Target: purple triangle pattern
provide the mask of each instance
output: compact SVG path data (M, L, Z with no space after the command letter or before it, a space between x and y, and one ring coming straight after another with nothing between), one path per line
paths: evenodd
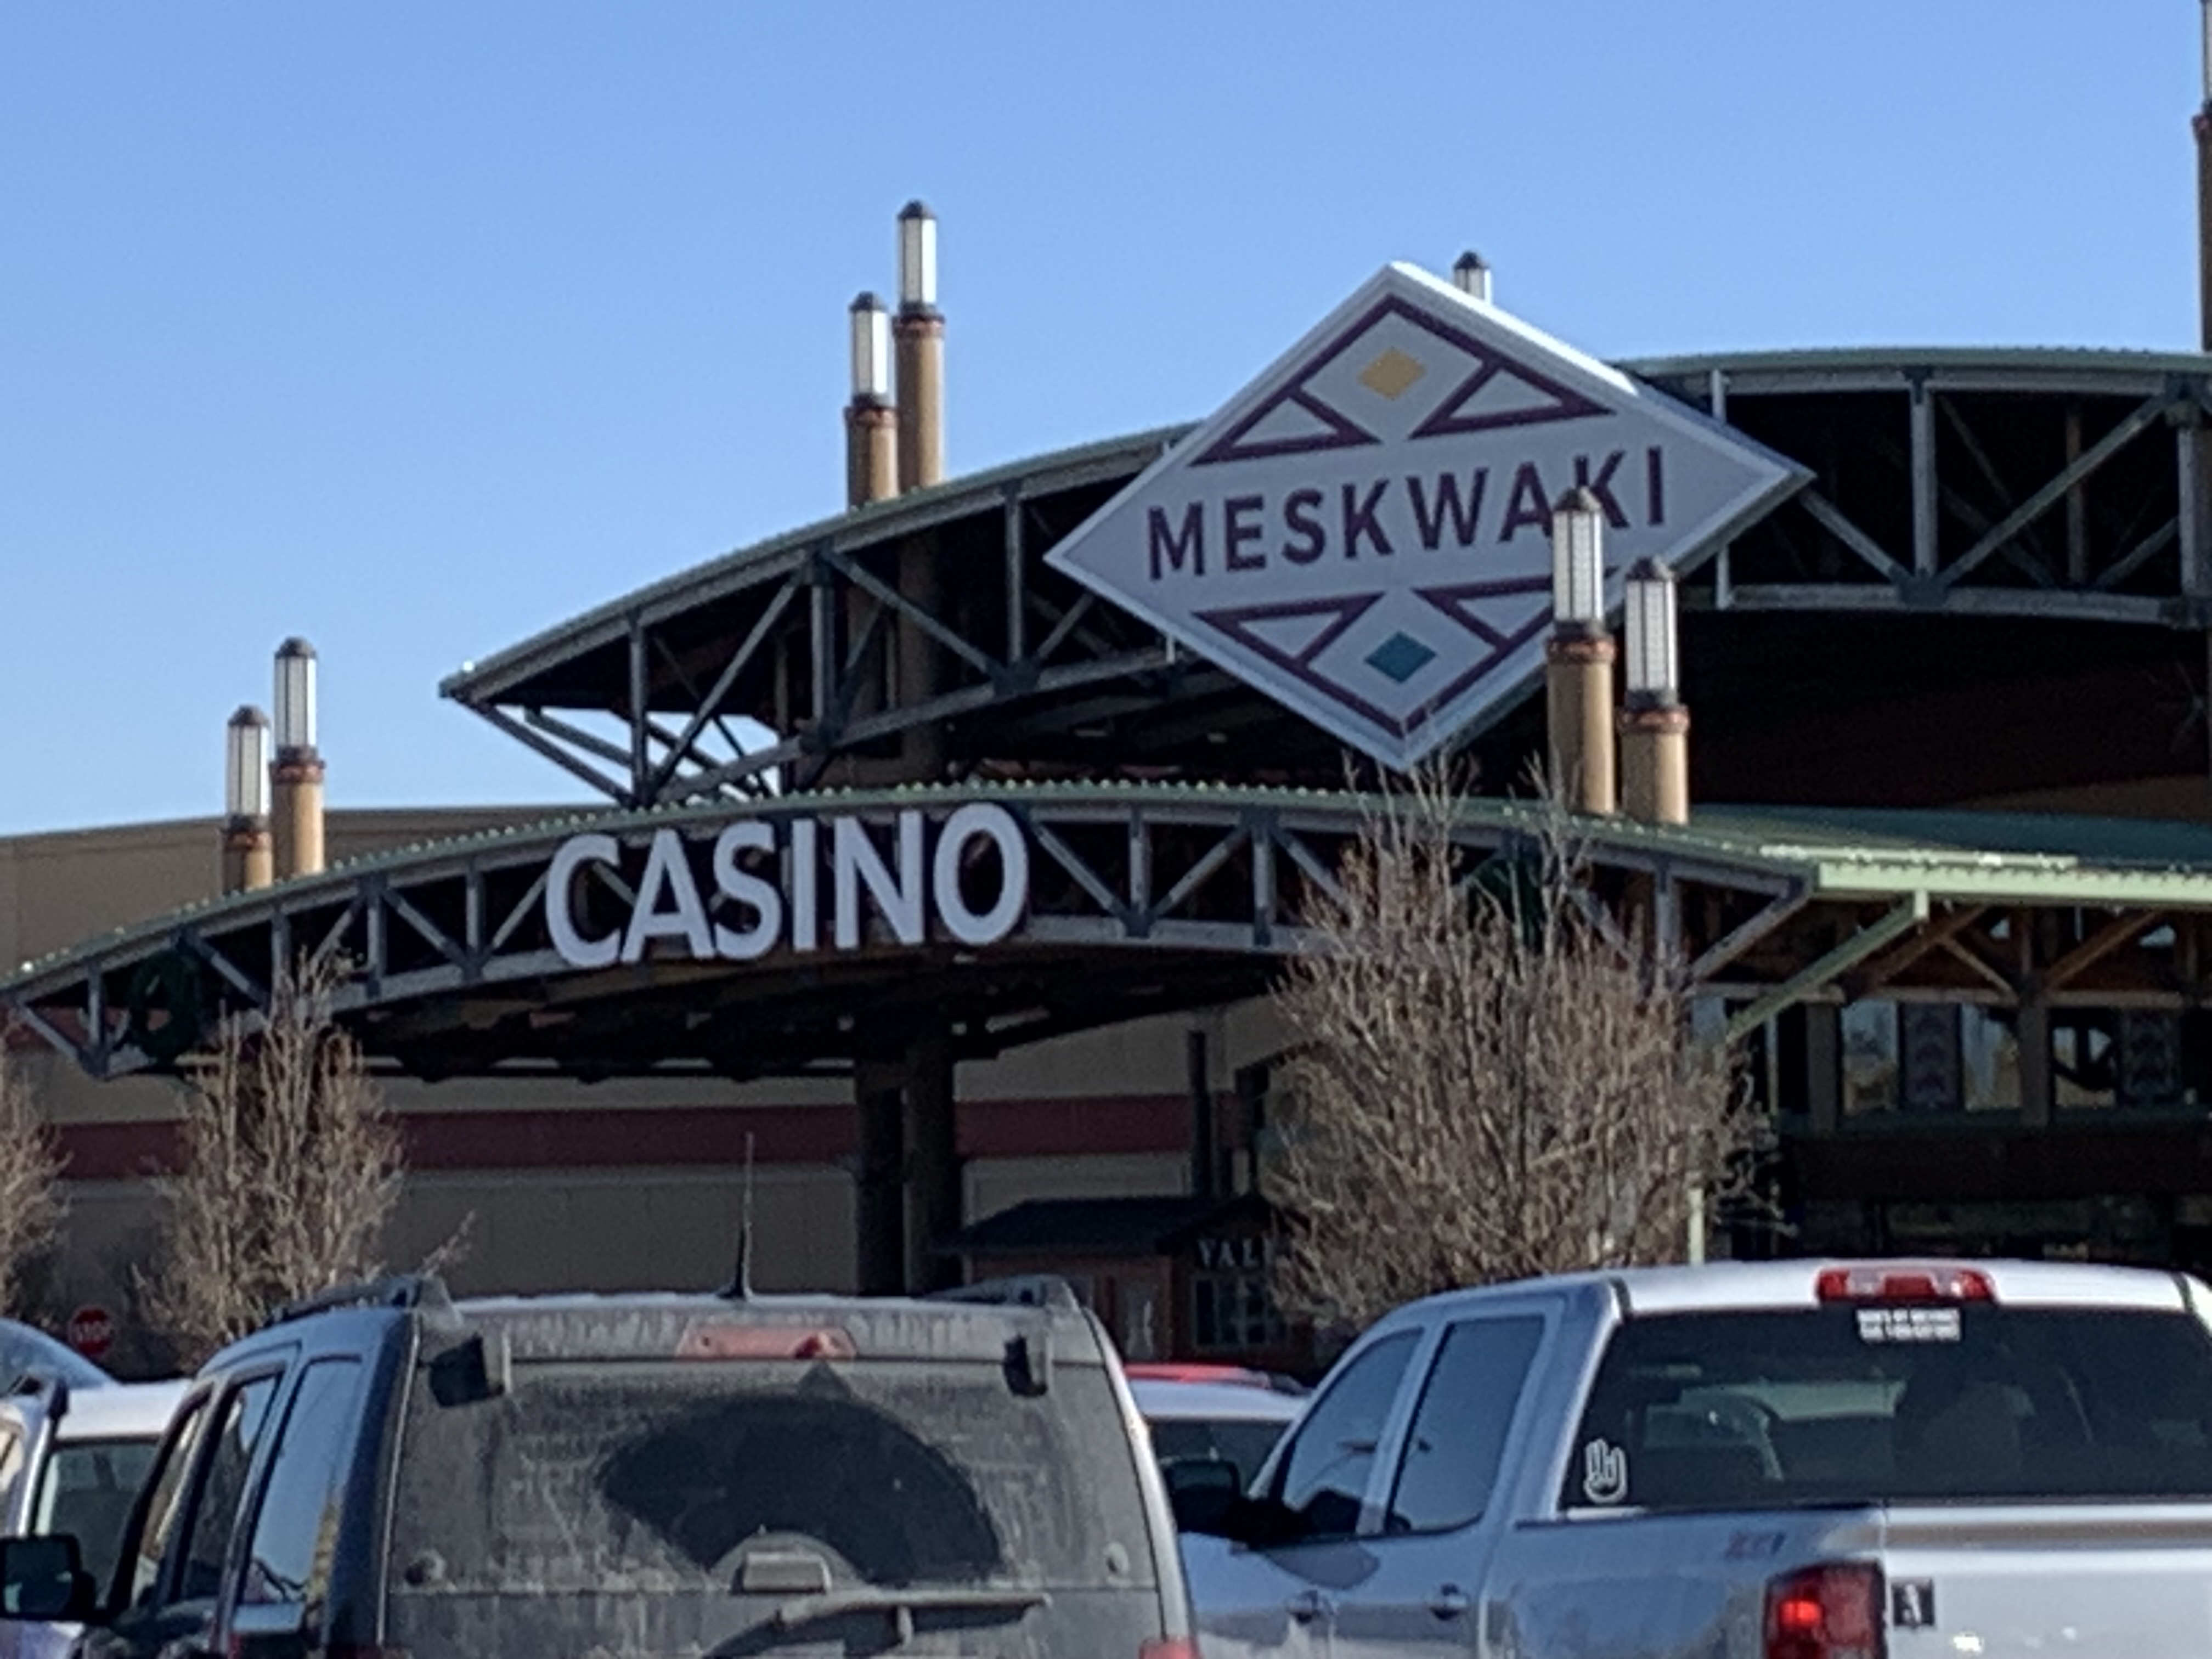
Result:
M1416 439L1608 416L1613 411L1556 379L1516 360L1476 337L1395 295L1387 295L1324 345L1299 373L1191 460L1194 467L1288 455L1373 446L1382 441L1314 392L1311 382L1379 321L1394 315L1452 345L1477 364L1410 434ZM1545 401L1523 407L1480 413L1468 413L1467 405L1502 376L1541 394ZM1294 404L1325 428L1311 436L1253 439L1249 435L1280 409Z
M1314 665L1320 656L1384 597L1378 592L1200 611L1195 617L1321 695L1395 738L1401 739L1425 724L1548 626L1551 612L1547 599L1517 626L1500 629L1473 608L1481 599L1549 592L1549 576L1415 588L1413 592L1480 643L1455 678L1404 717L1393 715ZM1301 617L1328 617L1330 621L1296 653L1287 651L1256 630L1254 625Z

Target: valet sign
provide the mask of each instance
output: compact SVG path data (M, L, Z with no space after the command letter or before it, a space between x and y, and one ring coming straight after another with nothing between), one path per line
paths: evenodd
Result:
M1765 514L1804 481L1804 471L1718 423L1413 267L1389 265L1223 410L1185 438L1051 552L1048 562L1349 744L1401 769L1498 711L1538 670L1551 615L1550 512L1577 484L1592 490L1605 514L1608 605L1620 604L1627 568L1647 556L1684 568Z
M641 848L603 832L576 835L557 848L548 868L543 902L550 943L564 962L578 969L599 969L670 953L701 960L751 960L776 949L851 951L879 940L916 945L935 937L972 947L994 944L1012 933L1027 908L1030 873L1027 841L1014 814L995 803L969 803L933 823L921 809L902 810L890 817L887 844L858 816L811 816L749 819L726 824L709 839L688 837L674 826L659 828Z

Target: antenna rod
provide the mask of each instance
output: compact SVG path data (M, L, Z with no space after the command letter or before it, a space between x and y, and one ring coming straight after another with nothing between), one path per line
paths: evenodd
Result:
M748 1130L745 1136L745 1164L742 1204L740 1248L737 1286L739 1299L750 1300L754 1293L751 1275L754 1238L755 1139L753 1133Z

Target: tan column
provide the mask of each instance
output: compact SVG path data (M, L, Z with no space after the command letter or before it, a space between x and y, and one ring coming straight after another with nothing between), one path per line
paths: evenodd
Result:
M896 427L899 483L902 491L926 488L941 483L945 475L943 424L944 393L943 379L944 320L933 310L902 309L894 326L897 397L900 414Z
M1613 682L1616 648L1608 635L1581 636L1554 635L1547 644L1547 705L1549 765L1553 782L1570 811L1610 816L1617 808Z
M222 842L223 890L228 894L267 887L274 879L273 839L269 820L244 817L226 820Z
M890 403L890 319L875 294L863 291L849 307L851 396L845 413L848 460L848 507L855 508L896 495L898 492L897 415Z
M845 410L848 458L848 506L857 508L898 494L897 414L888 403L856 401Z
M1677 706L1628 709L1620 717L1621 811L1626 817L1643 823L1680 825L1689 822L1688 747L1689 711Z
M274 837L274 870L278 879L321 872L325 865L324 841L324 763L316 749L317 702L317 657L313 647L296 636L285 641L276 652L275 761L270 770Z
M898 424L899 488L903 491L933 486L944 478L944 319L937 308L936 218L923 204L910 201L898 216L899 304L894 329Z
M279 879L319 873L325 868L324 817L325 763L313 750L281 752L271 771L275 876Z
M222 845L222 890L231 893L268 886L273 878L273 856L270 813L269 720L259 709L247 705L234 711L226 729L225 811Z

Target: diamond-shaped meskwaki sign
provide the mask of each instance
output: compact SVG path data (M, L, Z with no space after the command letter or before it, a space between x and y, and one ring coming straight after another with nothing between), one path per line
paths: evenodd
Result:
M1504 708L1539 668L1551 614L1550 510L1577 483L1591 488L1606 512L1608 605L1619 605L1626 568L1647 555L1686 568L1803 483L1804 471L1736 433L1411 266L1385 267L1297 346L1053 550L1050 562L1315 723L1386 763L1401 769Z

